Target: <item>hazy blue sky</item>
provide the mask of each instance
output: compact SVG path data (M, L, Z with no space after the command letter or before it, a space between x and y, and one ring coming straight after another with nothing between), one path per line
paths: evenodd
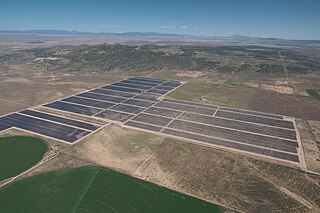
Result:
M153 32L176 33L199 35L218 35L225 36L237 34L251 36L302 39L320 39L320 0L196 0L92 0L0 0L0 29L24 30L29 29L50 29L73 30L96 32Z

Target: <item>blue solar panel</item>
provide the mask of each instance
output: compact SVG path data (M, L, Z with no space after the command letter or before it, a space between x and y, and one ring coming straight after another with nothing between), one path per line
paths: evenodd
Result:
M104 109L106 109L116 104L113 103L100 101L77 97L78 96L74 96L61 100L64 101L84 105L96 107Z
M169 91L155 89L151 89L146 91L147 92L158 94L161 94L162 95L168 92Z
M74 104L57 101L49 104L43 105L50 108L58 109L59 110L71 112L81 114L90 116L100 112L103 111L96 108L92 108L83 106L76 105Z
M75 130L75 128L67 126L62 125L60 124L54 123L36 118L23 115L17 114L15 114L17 113L6 116L6 117L12 119L17 120L20 122L31 123L29 124L40 126L51 129L56 131L57 130L61 127L62 127L59 131L66 133L69 133Z
M157 83L162 83L168 80L157 79L155 78L137 77L132 77L134 78L130 78L127 80L133 80L146 82Z
M132 106L121 104L114 106L110 108L110 109L123 112L132 113L136 114L137 113L141 112L144 108L139 107L135 106Z
M154 105L154 102L141 100L135 99L130 99L126 101L123 103L130 105L138 106L147 107L152 105L153 103Z
M140 89L145 90L153 88L151 87L153 86L138 85L129 84L125 83L116 83L112 84L115 86L124 87L138 89Z
M117 96L121 97L128 98L135 96L137 94L123 92L119 91L112 90L102 89L95 89L88 92L92 93L96 93L108 95Z
M80 121L73 120L68 118L61 117L50 114L48 114L40 112L27 109L20 112L18 113L22 113L24 114L33 116L61 123L66 124L73 126L78 127L89 130L93 131L99 128L100 126L87 123Z
M105 101L110 102L118 103L126 100L126 98L117 97L105 95L98 94L86 92L87 93L82 93L76 96L78 96L92 99Z
M121 112L117 112L109 110L106 110L96 115L97 116L103 118L112 120L122 122L124 122L133 117L134 115Z
M144 100L155 101L161 96L157 94L149 94L143 93L141 94L140 94L134 97L134 99L139 99Z
M128 83L138 85L142 85L149 86L153 87L158 85L161 83L156 82L158 83L150 82L141 81L131 80L124 80L119 82L124 83Z
M112 84L101 88L107 89L119 91L129 92L130 93L141 93L142 91L143 90L133 89L120 87L114 86L113 86L112 85Z
M20 116L16 114L12 114L2 118L2 122L6 123L5 124L14 126L18 128L33 132L58 139L69 142L73 142L90 133L90 132L84 130L80 130L75 128L66 128L66 126L58 125L59 124L54 125L50 124L50 122L43 121L49 124L45 125L43 124L45 123L36 120L38 119L27 119L23 116Z
M11 127L12 127L12 126L4 124L5 123L1 123L1 117L0 120L0 131L6 130L7 129Z
M180 85L179 81L171 81L160 79L145 77L133 77L128 79L119 81L115 83L111 84L86 92L44 105L43 106L50 108L67 112L99 117L122 122L126 121L145 109L147 107L154 104L162 94L174 89L175 85ZM101 126L79 121L53 114L29 109L28 109L0 118L0 131L7 129L13 126L33 132L69 142L73 142L82 137L99 128ZM160 86L165 83L167 86ZM147 90L151 92L143 92Z

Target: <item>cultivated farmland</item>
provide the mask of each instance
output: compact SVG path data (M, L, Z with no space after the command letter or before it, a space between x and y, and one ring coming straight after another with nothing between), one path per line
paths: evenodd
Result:
M84 212L137 212L142 213L179 212L184 213L193 212L214 213L221 212L221 207L153 184L129 176L112 170L94 167L84 167L80 168L50 172L23 179L10 185L0 189L0 206L1 210L7 213L19 212L23 209L26 212L34 213L53 212L75 212L79 213Z
M34 165L42 159L44 154L48 151L48 147L45 141L38 138L21 136L15 136L11 137L4 137L0 138L0 181L4 180L11 177L15 176L28 169Z

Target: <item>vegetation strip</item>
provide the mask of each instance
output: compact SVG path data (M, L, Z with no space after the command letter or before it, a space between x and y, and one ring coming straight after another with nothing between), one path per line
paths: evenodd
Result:
M80 200L79 198L79 201L72 212L74 213L78 208L86 194L91 186L93 182L99 171L98 169L90 181L84 193L82 195Z
M25 136L11 136L9 137L1 137L0 140L0 181L13 177L21 173L35 165L42 159L44 155L48 150L48 145L42 140L38 138L31 137Z
M88 166L79 168L53 171L39 174L16 181L0 189L0 209L7 213L20 212L23 210L27 213L38 213L54 211L59 212L108 212L112 209L116 212L137 212L141 213L180 212L188 213L191 212L216 213L222 211L222 207L154 184L108 169L97 167Z

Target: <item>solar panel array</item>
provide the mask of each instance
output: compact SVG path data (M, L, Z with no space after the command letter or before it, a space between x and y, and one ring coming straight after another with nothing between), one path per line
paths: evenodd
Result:
M133 117L134 113L137 113L152 105L156 99L182 84L177 81L136 77L110 84L99 88L44 105L46 107L71 113L88 116L93 116L114 121L123 122ZM101 128L101 125L86 122L55 115L51 113L45 113L31 109L27 109L1 117L0 118L0 132L13 127L36 134L68 143L73 143L92 133Z
M73 143L95 131L101 127L100 125L94 124L63 117L38 111L29 109L27 109L19 112L10 114L0 118L0 131L2 131L13 127L44 136L65 142L69 143Z
M107 85L100 88L91 90L86 92L44 105L46 107L54 109L87 116L91 116L120 122L124 122L130 119L135 115L139 113L155 103L158 99L158 98L171 91L182 84L182 83L178 81L157 79L153 78L137 77L133 77L131 78Z
M141 77L133 77L127 79L50 103L43 105L48 108L89 117L93 117L121 123L127 127L149 131L180 138L198 143L224 148L296 163L300 162L299 154L300 149L293 119L279 115L251 111L183 101L164 99L163 96L183 84L178 81ZM90 126L82 124L77 124L70 121L60 120L60 118L46 115L40 115L30 109L5 117L6 122L0 122L0 131L11 126L9 119L31 122L29 117L27 119L20 116L27 116L37 117L59 123L59 125L68 125L67 129L51 124L39 124L39 129L47 126L54 130L53 137L72 142L99 128L97 125ZM75 130L71 130L71 125ZM23 126L19 128L27 128Z

